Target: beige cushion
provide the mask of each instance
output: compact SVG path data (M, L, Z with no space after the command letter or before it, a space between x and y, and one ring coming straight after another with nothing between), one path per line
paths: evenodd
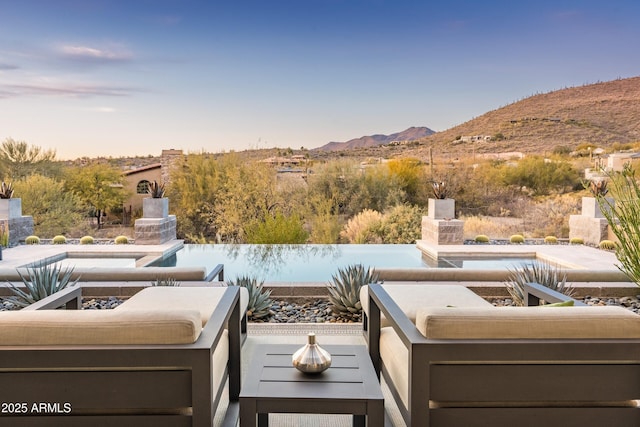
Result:
M129 311L107 310L52 310L0 312L0 345L54 345L169 344L187 344L195 342L198 338L202 329L199 312L192 310L177 310L143 310Z
M426 337L436 339L552 339L582 338L586 339L609 338L640 338L640 316L620 307L610 306L596 307L582 306L580 307L558 307L554 308L532 307L488 308L449 308L433 307L420 309L417 316L416 327Z
M137 293L115 309L116 311L145 310L158 310L191 309L199 311L203 328L211 316L225 292L226 287L181 287L159 286L152 286L144 289ZM242 316L246 312L248 301L248 291L244 288L240 288L240 311Z
M424 307L445 307L449 306L462 307L483 307L494 308L491 304L484 299L462 285L401 284L383 284L383 288L402 310L413 323L415 323L418 310ZM368 286L362 286L360 293L360 297L364 312L368 315L369 311L368 302ZM381 323L382 327L389 326L389 322L381 315Z

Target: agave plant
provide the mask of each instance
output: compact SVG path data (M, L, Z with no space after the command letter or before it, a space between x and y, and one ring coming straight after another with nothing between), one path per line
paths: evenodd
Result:
M249 299L247 309L247 319L261 319L270 315L270 308L272 305L272 301L270 298L271 290L263 290L264 281L259 282L256 278L245 276L236 277L235 281L226 282L228 286L241 286L247 288L249 295Z
M56 264L43 264L33 267L26 267L26 274L18 269L17 272L26 288L26 292L9 282L9 288L14 295L14 298L6 298L2 297L3 300L9 300L14 304L20 307L25 307L57 292L64 289L68 286L72 286L76 284L79 278L73 281L71 279L74 268L69 266L63 270L60 265Z
M14 192L12 183L8 184L3 181L0 185L0 199L11 199L13 195L13 191Z
M569 296L573 296L574 288L566 284L566 273L564 273L558 268L548 263L535 261L530 264L523 264L519 267L513 270L509 268L509 279L505 284L509 293L514 301L518 305L524 305L524 285L527 283L536 283Z
M156 181L155 180L151 183L149 183L148 193L150 194L152 198L163 198L165 193L165 186L164 184L160 184Z
M374 283L379 283L379 275L372 269L366 268L360 264L348 266L344 269L338 269L337 275L332 275L332 280L327 286L329 294L329 299L332 304L332 310L337 314L349 320L360 320L362 309L360 298L360 290L362 286Z

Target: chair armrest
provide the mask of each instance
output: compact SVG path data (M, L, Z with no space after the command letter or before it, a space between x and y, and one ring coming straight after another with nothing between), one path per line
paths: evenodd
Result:
M411 348L412 344L425 341L425 339L417 329L415 325L405 314L380 284L371 284L368 291L369 299L369 308L368 325L367 330L370 356L377 374L379 377L381 367L380 360L379 344L380 332L380 314L383 313L407 349Z
M77 284L55 293L22 309L27 311L34 310L56 309L65 306L66 309L81 309L82 305L82 286Z
M571 297L544 286L537 283L526 283L524 286L524 306L535 306L539 305L541 299L547 302L554 303L559 303L574 300L574 306L582 306L587 305L582 302L575 300Z

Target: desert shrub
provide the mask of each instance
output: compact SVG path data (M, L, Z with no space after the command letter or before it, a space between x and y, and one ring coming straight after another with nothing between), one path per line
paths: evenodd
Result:
M544 242L547 244L557 244L558 242L558 241L557 237L553 236L547 236L544 238Z
M568 223L570 215L579 213L580 207L580 198L573 194L550 196L538 201L528 203L524 216L524 223L527 227L525 231L533 237L543 237L549 235L567 238L569 235L569 225Z
M490 240L488 236L480 234L481 235L477 235L474 240L478 243L489 243Z
M83 236L80 240L80 244L87 245L94 244L94 238L91 236L86 235L88 236Z
M423 209L416 206L404 205L397 205L387 211L383 214L382 219L378 224L373 224L372 227L381 242L385 244L409 244L414 243L422 237L422 217L424 213Z
M245 239L247 243L258 244L302 244L307 242L309 234L304 228L303 220L296 214L286 215L278 210L274 215L268 214L261 218L253 221L245 227Z
M612 251L617 249L617 245L614 241L610 240L602 240L599 244L599 248L604 250L608 250Z
M128 244L129 242L129 240L127 236L121 235L116 237L115 236L114 243L117 244Z
M525 242L525 237L519 234L515 234L511 236L510 237L510 242L514 244L521 244Z
M340 234L343 239L350 243L358 244L369 243L381 243L381 241L375 232L375 228L380 226L383 216L380 212L368 209L366 209L361 212L349 220Z
M584 240L583 239L578 237L575 237L570 239L569 243L573 245L582 245L584 244Z
M52 242L54 244L65 244L67 243L66 238L65 236L61 235L57 235L53 237Z
M34 235L31 235L25 238L25 244L30 245L36 245L40 244L40 239L39 237Z

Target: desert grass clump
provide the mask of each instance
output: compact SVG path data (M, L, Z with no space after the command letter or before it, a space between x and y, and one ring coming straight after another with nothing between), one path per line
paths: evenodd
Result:
M515 234L511 236L510 237L510 243L515 244L523 244L525 241L525 239L523 235L519 234Z
M75 285L79 278L72 281L71 278L74 268L69 266L63 270L60 265L56 264L40 264L34 267L27 267L25 272L20 269L16 270L25 287L25 290L19 288L12 283L8 281L9 289L15 296L12 298L0 297L3 300L8 300L20 307L25 307L66 288L66 287Z
M270 298L271 290L263 290L264 281L258 282L258 278L247 276L239 276L234 280L226 282L228 286L240 286L248 289L249 297L246 314L248 319L253 320L267 318L271 313L270 308L274 302Z
M114 243L117 244L128 244L129 242L129 240L127 236L121 235L116 237L115 236Z
M522 229L522 223L521 219L502 217L467 216L462 218L464 221L463 229L464 239L474 239L474 237L480 234L489 235L495 238L507 238L511 235L516 233Z
M524 305L524 285L528 283L536 283L569 296L573 294L574 288L566 285L566 274L556 267L546 262L541 262L535 261L530 264L524 263L520 266L513 269L508 269L509 273L508 280L504 283L507 289L514 302L520 306Z
M618 246L617 245L614 241L610 240L601 240L599 244L599 248L603 250L614 251L616 250Z
M361 212L349 220L340 234L341 237L349 243L354 244L381 243L374 230L377 227L379 227L383 219L383 215L379 212L370 209L366 209Z
M67 242L66 237L62 235L57 235L53 237L52 242L54 244L66 244Z
M367 268L360 264L357 264L338 269L337 274L332 275L332 279L327 286L329 294L329 299L332 305L332 311L338 315L349 320L361 320L362 306L360 299L360 290L362 286L370 284L379 283L379 275L372 269Z
M25 244L30 245L39 245L40 243L40 239L39 237L34 235L31 235L25 238Z
M474 239L475 242L478 243L489 243L490 240L488 236L487 235L479 234Z
M547 244L557 244L558 242L558 241L557 237L553 236L547 236L544 238L544 242Z
M575 238L571 238L569 242L572 245L583 245L584 243L584 239L579 237L573 237Z
M82 237L79 242L83 245L90 245L95 243L93 237L88 235Z

